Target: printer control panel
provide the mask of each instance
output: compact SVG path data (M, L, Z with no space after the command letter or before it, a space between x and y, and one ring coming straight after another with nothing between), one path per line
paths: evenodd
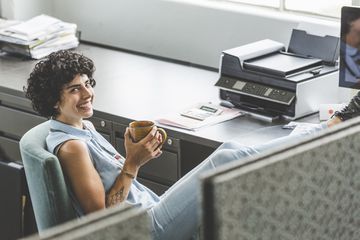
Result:
M225 77L221 77L219 81L216 84L216 86L229 91L234 91L242 94L251 96L283 104L290 105L295 97L295 93L288 91L268 86L259 84Z

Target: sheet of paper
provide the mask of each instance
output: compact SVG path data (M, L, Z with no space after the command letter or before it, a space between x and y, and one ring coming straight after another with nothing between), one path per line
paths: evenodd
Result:
M9 31L27 36L29 37L39 32L43 31L47 29L52 25L56 23L60 22L60 20L46 15L40 15L31 19L20 24L15 25L8 28Z
M181 112L177 113L170 113L163 117L156 119L155 121L161 124L195 131L196 130L203 127L212 125L226 121L235 118L244 114L239 109L233 108L228 108L218 105L215 106L222 111L220 114L214 115L209 116L203 120L196 119L191 117L188 117L181 114L187 111L187 109ZM198 106L203 104L202 103L196 105L188 108L188 110Z
M18 24L21 22L14 20L8 20L1 18L0 19L0 29L8 28L9 27L16 24Z

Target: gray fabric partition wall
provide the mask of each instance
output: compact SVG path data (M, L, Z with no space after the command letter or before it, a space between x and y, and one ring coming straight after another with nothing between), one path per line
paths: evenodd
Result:
M224 167L204 177L203 182L203 235L206 240L234 239L241 240L266 240L274 239L279 240L310 239L323 240L331 239L354 240L360 239L360 119L354 119L328 130L319 135L307 138L298 144L267 153L247 161Z
M146 211L146 210L126 204L121 204L115 207L96 212L80 219L76 219L46 230L42 232L40 236L36 235L23 239L26 240L36 240L40 239L45 240L53 239L62 240L121 240L151 240L150 223L150 219Z

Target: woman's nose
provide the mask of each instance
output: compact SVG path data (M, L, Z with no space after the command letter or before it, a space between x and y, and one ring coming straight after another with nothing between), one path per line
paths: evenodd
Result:
M87 88L86 86L82 86L82 92L84 97L91 97L92 95L92 93L91 88Z

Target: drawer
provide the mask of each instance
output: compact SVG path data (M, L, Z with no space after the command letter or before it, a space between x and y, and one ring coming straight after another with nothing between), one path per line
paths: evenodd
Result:
M158 158L152 160L140 168L139 176L145 177L165 184L171 184L175 182L179 178L178 155L167 150L163 150L163 154ZM121 155L125 156L124 139L117 137L116 140L116 148Z
M112 131L112 122L104 119L95 117L92 117L87 120L91 121L97 130L98 131L109 133Z
M113 144L111 135L112 133L112 122L110 121L95 117L91 117L91 118L87 119L92 122L95 128L109 143Z
M178 162L177 155L173 153L163 150L163 151L162 155L158 158L152 160L140 168L140 173L139 171L140 176L142 176L153 179L166 184L171 184L177 181L179 177L178 170Z
M170 186L163 185L140 177L138 177L137 180L144 185L150 189L158 195L161 196L169 187Z
M110 135L105 133L99 132L110 144L111 142L111 136Z
M36 114L32 107L31 102L30 100L24 97L12 95L13 94L9 94L2 92L0 92L0 104L3 105L8 106L12 108L15 108L27 111L28 112L32 112Z
M31 128L47 120L46 118L36 115L9 108L2 106L0 106L0 131L6 134L8 134L17 138L20 139L23 135L25 133Z
M12 161L21 161L21 158L19 146L19 142L15 140L0 136L0 158L1 160Z

